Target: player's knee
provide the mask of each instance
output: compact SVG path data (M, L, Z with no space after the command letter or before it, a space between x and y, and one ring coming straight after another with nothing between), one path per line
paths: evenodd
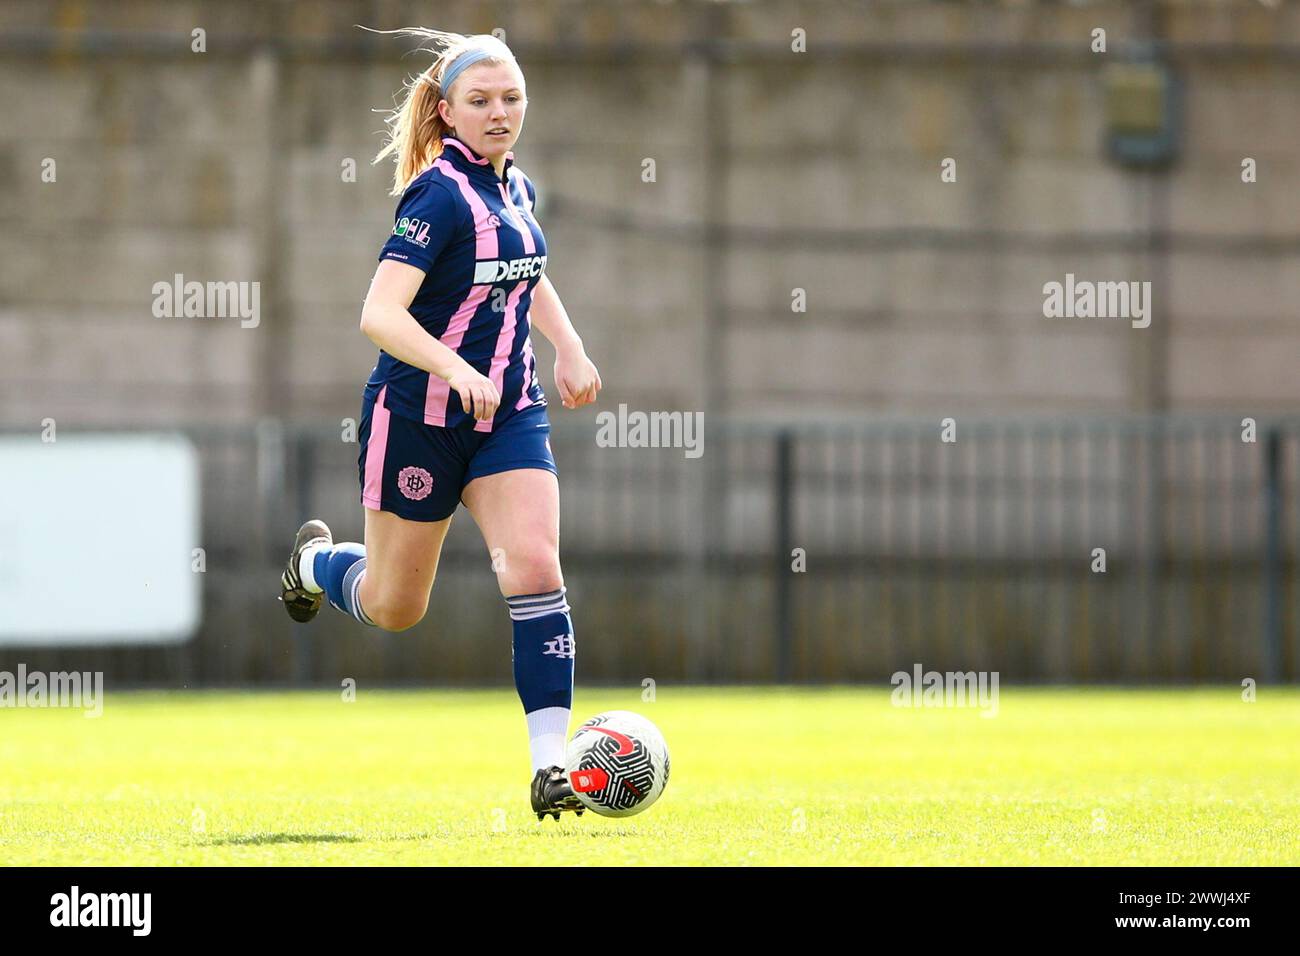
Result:
M422 621L428 606L399 602L392 603L380 603L373 609L365 608L366 615L381 629L392 632L401 632L411 628Z
M563 586L563 580L557 555L553 549L540 549L534 552L526 552L515 556L515 561L510 561L500 577L503 592L508 596L519 594L541 594L556 590Z

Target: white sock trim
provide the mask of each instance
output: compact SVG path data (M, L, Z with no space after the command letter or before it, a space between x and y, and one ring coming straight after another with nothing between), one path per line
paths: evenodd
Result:
M325 544L310 545L303 550L299 559L299 575L306 590L312 593L320 593L324 591L323 587L318 584L314 576L314 558L317 553L330 550L331 545Z
M543 734L530 739L530 755L534 774L540 769L556 766L564 768L565 764L566 739L564 734Z
M568 725L571 717L571 709L563 707L547 707L526 714L530 743L530 750L534 773L539 769L554 765L564 767Z

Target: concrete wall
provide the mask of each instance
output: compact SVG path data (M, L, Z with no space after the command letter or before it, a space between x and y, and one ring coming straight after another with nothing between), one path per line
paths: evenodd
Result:
M351 24L392 27L413 22L476 33L503 27L527 74L531 107L516 157L541 189L551 275L603 376L605 407L699 409L763 416L851 417L893 412L1110 411L1159 408L1276 412L1300 405L1299 269L1300 12L1253 3L1171 3L1158 8L1186 87L1182 161L1168 175L1125 172L1103 156L1105 57L1088 52L1090 30L1105 27L1113 58L1144 29L1128 3L1050 4L561 2L440 4L437 24L428 4L320 0L308 3L122 1L111 4L12 2L0 7L0 222L0 422L143 423L252 420L266 413L324 422L354 415L376 351L357 329L360 303L391 220L387 167L370 167L383 107L425 56L400 57L408 42L365 35ZM1152 279L1157 312L1150 330L1118 321L1044 319L1041 286L1070 272L1087 279ZM262 281L261 325L243 330L235 319L155 319L151 286L178 273L189 279ZM1164 202L1170 236L1167 256L1141 252ZM1259 182L1241 183L1242 157L1258 160ZM957 159L957 183L939 182L942 158ZM192 28L207 30L207 53L189 52ZM791 289L807 290L808 312L791 313ZM807 30L807 53L789 51L793 29ZM57 161L57 183L41 182L41 161ZM356 159L357 182L341 181L340 163ZM644 158L656 160L657 182L641 181ZM727 242L705 242L710 219Z

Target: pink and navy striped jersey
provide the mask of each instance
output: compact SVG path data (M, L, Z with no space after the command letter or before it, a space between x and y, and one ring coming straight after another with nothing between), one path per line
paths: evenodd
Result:
M393 231L378 257L411 264L426 272L424 279L408 310L423 328L496 384L502 402L493 420L475 423L474 430L489 431L516 411L546 400L535 370L528 315L533 291L545 269L547 249L542 231L533 213L537 192L528 177L514 165L514 152L507 153L503 178L497 176L490 161L450 134L442 136L443 149L433 165L410 182L397 207ZM443 379L382 352L365 388L369 399L386 385L385 406L395 413L431 425L453 427L476 421L463 410L459 396Z

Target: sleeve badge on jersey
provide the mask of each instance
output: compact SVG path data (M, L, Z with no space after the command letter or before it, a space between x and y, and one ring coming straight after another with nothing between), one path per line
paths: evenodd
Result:
M417 218L403 217L394 225L393 234L422 247L428 247L430 224Z

